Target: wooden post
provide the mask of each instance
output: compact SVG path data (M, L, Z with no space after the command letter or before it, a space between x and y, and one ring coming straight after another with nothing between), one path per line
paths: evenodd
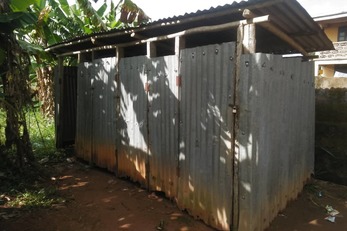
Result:
M179 58L180 52L181 49L185 48L185 38L181 37L182 36L178 36L176 37L175 38L175 54L177 58Z
M232 143L233 155L233 177L232 181L233 185L232 212L231 222L233 227L229 227L233 230L237 231L239 227L239 168L240 161L239 154L239 144L236 139L238 135L238 113L233 113L234 117L233 132L233 136L234 142ZM239 85L240 73L241 57L243 53L244 29L244 24L241 23L237 29L236 56L235 64L234 81L234 106L239 105Z
M255 53L256 51L256 31L255 24L248 24L244 25L244 30L243 47L243 52L244 54Z
M78 64L88 61L87 55L89 54L84 52L82 53L78 53L78 63L77 61Z
M177 149L178 151L176 159L176 172L177 180L179 179L180 175L180 164L179 160L180 148L180 129L181 123L180 112L181 92L182 77L180 72L181 64L181 60L180 56L181 50L185 48L185 38L181 37L182 36L178 36L176 37L175 38L175 46L176 66L175 70L176 74L176 90L175 94L177 98L176 113L176 120L178 125L177 128L177 138L178 140L177 145L178 145ZM176 188L176 193L178 189L178 188ZM177 187L178 187L178 181L177 183Z
M256 28L254 23L252 23L253 18L254 18L257 16L250 11L251 10L245 9L243 12L243 18L244 16L247 20L247 24L243 26L245 27L244 28L243 45L243 51L245 54L254 53L256 52Z
M157 53L155 44L153 43L155 42L148 42L146 43L147 47L147 57L150 58L156 57Z
M92 60L91 61L93 62L95 58L95 51L94 50L90 53L92 53Z

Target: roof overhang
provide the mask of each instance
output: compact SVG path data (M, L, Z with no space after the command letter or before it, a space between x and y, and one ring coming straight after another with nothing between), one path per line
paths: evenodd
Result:
M257 32L257 46L264 48L265 51L275 53L306 53L325 50L334 50L333 45L320 27L310 16L302 6L295 0L249 0L218 7L170 18L162 19L140 27L115 30L83 36L50 46L45 50L61 56L74 54L82 51L86 52L99 49L112 49L118 46L136 45L160 38L167 39L177 36L187 36L187 31L191 31L197 28L208 28L212 31L222 25L228 25L232 28L236 28L240 24L247 21L242 14L245 9L249 9L257 18L268 17L267 23L259 23L260 28ZM224 30L228 30L227 26Z
M317 22L321 24L331 23L334 22L334 23L345 22L347 21L347 12L341 12L343 13L339 13L327 15L325 15L312 18Z

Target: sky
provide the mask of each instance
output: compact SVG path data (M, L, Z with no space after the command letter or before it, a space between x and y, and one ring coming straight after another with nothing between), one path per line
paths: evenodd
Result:
M133 0L138 6L144 10L147 15L151 17L153 21L158 19L181 15L199 10L209 9L211 7L215 7L219 5L231 4L234 0ZM297 0L308 12L312 17L320 16L326 13L329 14L347 12L347 0ZM239 0L236 2L240 2Z

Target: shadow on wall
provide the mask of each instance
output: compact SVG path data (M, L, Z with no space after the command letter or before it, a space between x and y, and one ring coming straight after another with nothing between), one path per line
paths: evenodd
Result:
M313 63L304 62L299 58L284 58L280 55L260 54L242 55L240 66L241 70L240 81L240 105L239 128L236 139L239 143L240 162L239 166L240 182L239 199L240 207L240 223L239 230L265 230L278 212L284 209L289 200L295 199L302 189L305 182L310 176L313 171L314 121L314 92Z
M108 170L115 171L115 128L114 124L115 118L115 105L116 87L114 79L115 73L114 67L115 63L114 58L106 58L102 59L98 59L93 62L87 62L79 64L77 91L77 111L75 148L77 156Z
M239 160L233 158L234 122L233 104L235 88L233 78L235 63L235 43L225 43L185 49L182 50L179 64L176 56L168 56L149 59L145 56L130 57L121 59L118 92L108 85L105 77L98 77L92 95L87 97L97 111L93 112L92 127L100 133L110 129L118 134L94 138L96 134L86 129L91 135L93 151L91 160L102 164L111 162L117 164L117 171L120 176L126 176L150 189L164 192L167 197L176 199L179 207L186 210L195 217L219 229L227 230L232 226L233 208L240 208L241 230L261 230L266 227L279 210L284 208L288 200L295 198L302 188L304 182L310 175L313 169L313 124L314 100L313 65L301 62L301 59L284 59L279 55L256 54L243 56L240 65L241 70L239 95L240 117L238 123L237 139L240 152ZM117 129L113 129L107 122L113 117L104 117L104 114L115 115L112 100L117 94L119 98L120 115L115 120ZM113 145L117 139L118 160L113 162L114 152L99 152L97 141L101 144L106 141ZM84 107L85 112L91 110L86 101L78 107ZM98 73L115 76L105 68ZM79 132L88 128L89 123L84 121ZM103 95L108 88L111 95ZM240 173L234 182L235 172ZM100 93L96 94L96 88L100 88ZM177 81L176 76L181 76L181 80ZM112 103L104 106L104 101ZM234 162L238 169L234 172ZM86 119L90 114L84 113Z
M231 222L232 194L232 177L233 173L231 145L232 135L232 114L230 105L233 96L231 72L233 67L230 63L235 53L234 43L193 48L183 50L180 64L175 56L168 56L149 59L145 56L132 57L122 59L120 65L120 105L121 117L119 121L121 142L118 160L118 169L121 175L128 176L153 190L162 191L170 198L175 198L180 208L188 211L195 217L213 226L228 229ZM181 74L181 89L178 85L180 81L175 78Z
M316 119L315 142L315 176L316 178L333 182L340 184L347 185L347 142L346 144L347 136L347 78L332 78L316 77Z
M118 126L120 142L118 156L118 172L120 176L128 176L133 180L138 182L143 186L148 186L152 180L150 173L155 169L149 164L153 155L152 147L154 142L159 142L155 139L159 135L158 139L170 134L158 134L156 131L149 128L156 124L164 129L169 129L175 121L175 116L165 111L167 118L163 118L162 111L166 108L156 109L156 105L159 101L164 105L169 102L166 98L172 98L175 100L172 104L172 110L175 110L175 106L177 102L177 98L172 96L169 86L163 85L161 89L167 91L166 97L157 91L157 85L169 81L173 74L169 73L167 65L164 59L156 62L149 59L145 56L136 56L138 57L123 58L120 63L120 117L117 124ZM159 158L162 156L170 156L174 155L173 150L164 151L160 150L153 156ZM171 143L162 144L163 148ZM170 165L175 165L173 161ZM170 164L169 163L160 163L162 164ZM156 176L161 178L163 176Z

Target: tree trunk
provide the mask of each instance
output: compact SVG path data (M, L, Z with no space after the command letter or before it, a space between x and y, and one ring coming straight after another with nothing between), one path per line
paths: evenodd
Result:
M15 148L16 152L16 163L18 168L22 169L25 163L34 162L34 157L26 123L25 110L31 106L31 102L29 82L29 70L30 60L29 55L22 50L15 38L13 34L3 35L2 39L5 43L7 56L6 57L5 68L3 64L2 69L6 70L6 74L2 75L4 102L3 107L6 113L6 123L5 134L6 138L5 145L7 149Z
M53 89L53 69L49 66L44 65L41 60L39 56L35 56L36 60L39 67L36 71L38 84L38 97L40 102L42 103L41 108L42 113L46 116L52 117L54 114L54 110Z

